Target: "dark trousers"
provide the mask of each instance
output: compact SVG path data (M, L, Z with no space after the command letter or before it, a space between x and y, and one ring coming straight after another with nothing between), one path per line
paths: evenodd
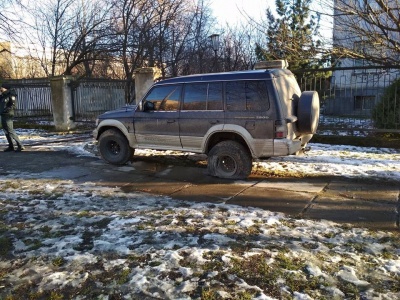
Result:
M13 117L6 115L1 115L1 123L10 148L14 148L13 144L13 140L16 142L17 146L17 147L21 147L22 145L17 134L16 133L13 127Z

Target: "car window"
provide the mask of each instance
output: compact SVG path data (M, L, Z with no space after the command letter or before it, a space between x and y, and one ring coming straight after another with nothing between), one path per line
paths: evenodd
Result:
M222 110L223 108L223 94L222 83L211 83L209 84L208 93L207 110Z
M177 111L179 108L179 103L181 91L181 85L168 85L164 86L157 86L153 88L144 100L144 102L150 102L151 104L152 110L157 111Z
M245 82L246 104L246 110L253 111L265 111L269 109L269 103L268 94L266 86L265 81L247 81Z
M183 110L222 110L223 107L222 102L222 83L189 83L185 84L185 88L183 100Z
M208 84L200 84L196 83L198 84L186 84L185 87L184 95L183 100L183 110L206 110L206 108Z
M230 111L265 111L269 109L269 101L267 89L265 81L248 80L250 81L246 81L226 82L226 99L227 109Z

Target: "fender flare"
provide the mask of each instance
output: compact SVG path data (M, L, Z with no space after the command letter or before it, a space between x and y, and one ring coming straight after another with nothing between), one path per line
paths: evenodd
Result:
M255 144L250 141L254 141L253 137L250 134L250 133L241 126L237 125L229 124L224 124L226 125L220 124L222 125L216 125L210 128L205 135L201 145L203 154L204 153L206 153L211 137L216 134L221 133L233 133L238 135L243 139L246 144L246 146L249 150L252 157L254 157L255 149L250 145Z
M105 119L107 120L102 120L99 124L96 129L97 130L97 134L96 139L100 138L99 137L99 133L103 130L102 129L106 127L109 128L115 128L119 130L125 136L128 141L131 148L135 148L136 144L136 140L133 134L129 134L128 130L127 129L121 122L114 119Z

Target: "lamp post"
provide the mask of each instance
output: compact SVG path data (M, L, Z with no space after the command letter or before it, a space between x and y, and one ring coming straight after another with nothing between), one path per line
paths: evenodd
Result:
M219 34L213 34L208 37L211 39L212 49L213 47L215 57L213 58L215 59L214 64L214 71L217 71L218 67L217 62L217 54L219 47Z

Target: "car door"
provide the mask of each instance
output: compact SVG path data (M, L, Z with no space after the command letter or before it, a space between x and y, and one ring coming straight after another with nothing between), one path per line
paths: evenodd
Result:
M179 114L180 98L182 86L181 84L174 84L172 85L159 85L153 87L142 101L134 115L133 124L134 122L135 137L137 142L138 148L147 148L169 150L178 150L182 148L179 136Z
M186 151L201 152L203 143L207 133L211 129L214 131L222 130L224 122L223 99L222 86L222 82L196 83L187 83L184 85L182 101L182 106L179 118L180 135L182 146Z
M242 80L236 81L226 82L226 104L225 119L226 129L229 130L229 126L233 126L237 125L241 128L245 129L250 135L253 140L252 144L257 145L256 155L264 152L273 154L273 143L275 128L275 120L273 110L269 101L268 86L271 83L265 80Z

